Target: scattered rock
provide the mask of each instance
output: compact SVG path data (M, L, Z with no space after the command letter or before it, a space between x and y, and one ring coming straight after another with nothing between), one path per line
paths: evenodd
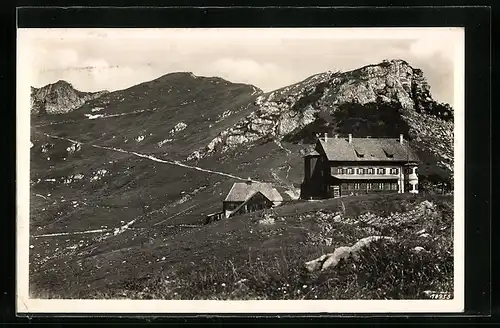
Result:
M323 241L326 246L331 246L333 242L333 238L329 237L331 238L325 238Z
M424 252L426 252L425 248L424 248L420 246L416 246L418 247L414 247L413 250L414 252L419 253L423 251Z
M99 169L90 179L90 181L97 181L104 177L108 172L108 171L104 169Z
M345 260L352 257L355 261L359 261L359 252L363 249L369 246L372 242L383 239L389 241L394 241L394 238L390 237L378 236L371 236L359 240L359 241L352 246L344 246L336 248L333 253L325 254L318 258L314 260L305 263L306 269L311 272L313 271L320 270L322 271L330 267L335 267L341 260Z
M161 147L166 143L168 143L173 141L173 139L165 139L157 143L158 148L159 147Z
M197 150L190 154L187 158L188 161L196 159L201 159L203 157L200 151Z
M169 133L172 135L185 129L187 126L188 125L183 122L178 122L174 127Z
M274 225L275 223L275 219L272 217L266 217L258 221L258 224L261 225Z

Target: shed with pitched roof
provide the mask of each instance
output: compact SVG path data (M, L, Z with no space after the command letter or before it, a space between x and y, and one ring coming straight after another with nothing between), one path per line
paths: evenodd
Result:
M247 181L234 183L223 202L223 211L227 217L241 205L251 200L258 203L252 205L252 208L258 208L261 204L265 209L270 202L273 206L279 205L283 202L283 198L276 188L271 185L273 184L254 181L249 178Z

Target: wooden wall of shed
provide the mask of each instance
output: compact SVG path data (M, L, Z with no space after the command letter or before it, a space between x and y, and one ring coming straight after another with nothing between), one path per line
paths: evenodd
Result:
M235 209L244 202L242 201L237 202L231 201L224 201L223 204L223 211L231 211Z
M260 194L256 194L256 195L246 202L246 204L240 208L237 212L235 212L232 216L245 214L246 213L253 212L259 210L270 208L273 206L273 202L270 201L262 195Z

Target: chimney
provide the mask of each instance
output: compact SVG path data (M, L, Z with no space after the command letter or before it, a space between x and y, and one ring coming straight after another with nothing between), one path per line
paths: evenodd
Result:
M324 138L325 142L327 142L328 136L328 134L326 133L324 133Z
M404 144L403 143L404 138L403 140L403 134L400 134L399 139L400 144Z
M348 141L350 145L352 142L352 134L348 134Z

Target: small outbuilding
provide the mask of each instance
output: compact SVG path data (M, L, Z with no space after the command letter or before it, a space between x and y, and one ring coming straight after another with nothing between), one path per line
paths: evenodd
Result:
M234 183L228 194L223 202L223 211L226 218L227 218L236 214L245 213L266 208L268 208L279 205L283 202L283 198L276 188L273 187L271 183L267 183L252 181L250 178L243 182Z

